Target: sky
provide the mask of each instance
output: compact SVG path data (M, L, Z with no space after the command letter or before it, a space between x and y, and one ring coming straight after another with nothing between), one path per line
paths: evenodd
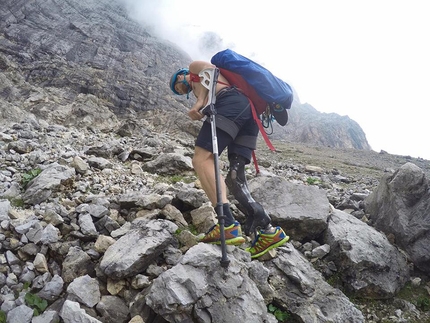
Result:
M372 149L378 152L382 150L392 154L424 158L430 161L430 146L426 142L430 137L430 24L428 4L426 0L221 0L214 1L200 0L119 0L127 4L132 18L153 27L153 33L175 43L188 53L193 60L207 60L219 50L229 48L259 63L288 83L296 90L301 103L308 103L320 112L347 115L361 126ZM202 52L202 37L209 34L216 35L223 48L209 48Z

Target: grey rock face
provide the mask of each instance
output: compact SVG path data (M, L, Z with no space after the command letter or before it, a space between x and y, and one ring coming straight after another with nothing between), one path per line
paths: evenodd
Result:
M130 19L125 9L119 2L105 0L99 1L89 0L65 2L54 0L38 3L7 0L2 2L0 28L5 35L0 40L0 46L5 54L0 54L1 77L0 88L0 100L4 100L4 109L0 107L0 114L5 119L16 121L25 120L26 116L23 110L31 112L33 118L41 118L53 123L94 127L108 131L112 129L119 130L123 133L138 131L139 127L129 125L135 121L135 113L160 109L160 114L151 121L160 132L173 128L196 135L197 125L171 111L177 109L182 115L186 110L183 104L186 99L171 95L167 84L172 73L180 67L188 66L191 60L181 49L154 37L143 27ZM280 127L275 122L273 138L283 138L293 142L301 142L341 148L370 149L363 131L357 123L345 116L320 113L308 104L302 104L296 99L290 112L290 124L286 127ZM123 117L129 117L131 122L121 122Z
M149 172L153 172L163 174L172 175L177 174L178 170L181 174L186 171L192 171L193 169L191 161L191 158L179 154L173 153L168 153L158 157L152 161L148 162L144 165L144 169Z
M423 270L429 272L430 270L430 198L429 183L423 171L418 167L411 163L406 163L393 174L385 176L381 181L379 187L365 200L365 207L367 211L375 220L375 226L379 229L388 234L393 234L396 242L400 247L406 250L417 266Z
M40 175L30 182L27 189L23 195L24 201L29 204L37 204L46 200L51 194L53 189L54 189L64 182L71 178L75 174L75 170L71 168L67 167L55 163L50 165L43 170Z
M9 311L7 318L7 322L14 323L30 323L33 316L33 310L29 307L25 305L21 305Z
M67 291L71 297L75 296L73 297L80 303L90 308L94 306L99 302L101 298L99 284L96 279L92 278L88 275L84 275L75 279L67 288Z
M2 81L0 96L8 105L0 109L2 118L6 117L19 122L24 116L22 109L31 112L38 117L58 124L96 126L102 129L110 129L120 126L116 114L123 116L127 108L137 111L153 110L161 105L167 106L176 105L165 98L169 90L165 81L170 77L171 71L185 65L189 58L170 45L153 37L140 26L129 19L124 8L116 2L90 0L66 2L52 0L39 3L7 1L3 2L0 11L0 28L4 36L0 38L1 55L0 60ZM14 109L20 113L12 113Z
M289 122L287 126L281 127L275 123L273 133L270 138L282 139L286 139L291 142L297 142L326 147L332 147L342 149L348 148L362 150L370 150L371 148L366 139L366 135L358 123L346 116L342 116L335 113L322 113L318 111L314 107L307 103L302 104L298 100L294 100L292 107L289 111Z
M56 275L51 279L51 281L45 284L43 288L38 294L41 298L48 300L56 300L63 290L64 281L63 280L60 276Z
M400 290L409 279L409 271L406 258L400 251L390 244L384 234L379 232L352 216L336 209L331 216L327 230L325 234L325 241L331 246L332 254L336 254L336 257L330 257L341 271L343 280L350 290L354 291L354 294L369 298L391 298Z
M31 322L34 323L54 323L59 321L59 315L57 312L53 311L45 311L45 312L38 316L33 318Z
M8 212L11 206L9 200L0 200L0 219L1 221L5 220L9 218L8 216Z
M329 205L326 192L316 187L305 187L300 185L296 185L279 177L256 177L250 181L249 188L255 199L263 205L268 213L272 218L274 223L288 228L288 233L299 239L313 239L319 236L327 226L327 221L330 211Z
M127 323L129 315L129 310L125 302L122 298L115 296L106 295L101 298L96 307L101 314L102 320L105 323Z
M199 244L189 250L180 263L162 274L154 281L147 298L148 305L171 322L192 322L195 315L200 322L228 322L241 320L245 322L264 322L267 315L266 310L262 302L262 297L254 282L246 276L239 275L239 273L247 271L246 264L235 260L229 265L229 271L225 270L219 266L218 254L219 250L215 247L204 244Z
M363 315L349 300L343 293L335 289L325 282L321 274L313 268L311 264L296 250L291 245L287 245L270 266L272 274L282 272L286 279L282 279L274 278L273 285L276 293L275 297L279 302L287 307L304 322L332 322L341 323L345 322L358 323L365 322ZM312 302L308 301L312 298Z
M158 220L150 222L141 228L131 230L123 236L114 244L108 248L100 264L100 268L109 276L117 279L136 275L146 269L151 263L169 244L173 242L171 234L177 229L177 226L167 221Z
M70 283L75 279L81 276L94 274L94 265L91 260L88 254L78 247L73 247L69 249L66 257L63 262L62 276L65 282Z
M67 299L61 309L60 316L63 320L66 323L79 323L83 322L92 323L102 323L102 321L92 317L86 313L84 309L81 309L79 303L68 300Z

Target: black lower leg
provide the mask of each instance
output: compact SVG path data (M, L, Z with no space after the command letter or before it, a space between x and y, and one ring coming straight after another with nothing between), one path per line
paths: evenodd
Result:
M230 169L225 182L230 191L239 203L239 208L247 217L245 227L245 233L248 235L254 232L257 228L266 229L266 230L271 228L270 224L271 220L260 203L256 202L250 194L245 174L245 166L247 163L246 159L236 154L229 155Z

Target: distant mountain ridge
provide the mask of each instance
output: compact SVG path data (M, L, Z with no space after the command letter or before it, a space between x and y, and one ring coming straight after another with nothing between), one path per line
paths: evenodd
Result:
M277 139L281 139L286 138L292 142L302 143L335 148L350 148L362 150L370 150L371 148L367 141L366 136L359 124L347 116L341 116L335 113L322 113L318 111L311 105L307 103L301 104L295 100L289 113L290 119L289 124L285 127L276 126L273 137Z
M129 121L140 123L139 118L147 120L162 132L184 132L194 136L197 124L191 125L185 114L191 102L171 94L167 85L171 72L190 63L191 59L183 50L168 42L151 35L147 29L130 19L124 7L114 1L105 0L97 1L92 0L70 1L51 0L42 2L34 1L29 2L5 0L0 9L0 115L2 122L23 120L31 117L61 124L99 127L107 131L116 130ZM290 121L286 127L276 126L272 137L288 141L340 148L370 149L363 130L354 120L334 114L322 114L310 105L301 103L296 98L290 111Z

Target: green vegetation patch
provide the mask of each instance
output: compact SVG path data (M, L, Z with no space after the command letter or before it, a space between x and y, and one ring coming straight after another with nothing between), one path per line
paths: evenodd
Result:
M47 301L34 294L30 293L26 293L25 298L26 304L34 310L34 316L38 316L39 315L46 309L48 305Z
M39 175L42 171L40 168L35 168L23 174L22 173L21 184L25 189L27 187L28 183Z
M316 185L321 184L321 181L319 179L311 177L308 177L306 181L309 185Z
M189 176L177 175L173 175L169 177L167 176L158 176L158 182L163 183L175 184L180 182L187 183L191 183L195 181L195 178Z
M430 297L428 292L424 286L413 286L410 282L405 285L405 287L398 293L397 297L401 298L412 303L420 310L425 312L430 310Z
M271 303L267 305L268 312L274 315L278 322L288 322L288 321L291 317L290 313L286 312L288 311L283 311L283 310L279 308L275 305Z

